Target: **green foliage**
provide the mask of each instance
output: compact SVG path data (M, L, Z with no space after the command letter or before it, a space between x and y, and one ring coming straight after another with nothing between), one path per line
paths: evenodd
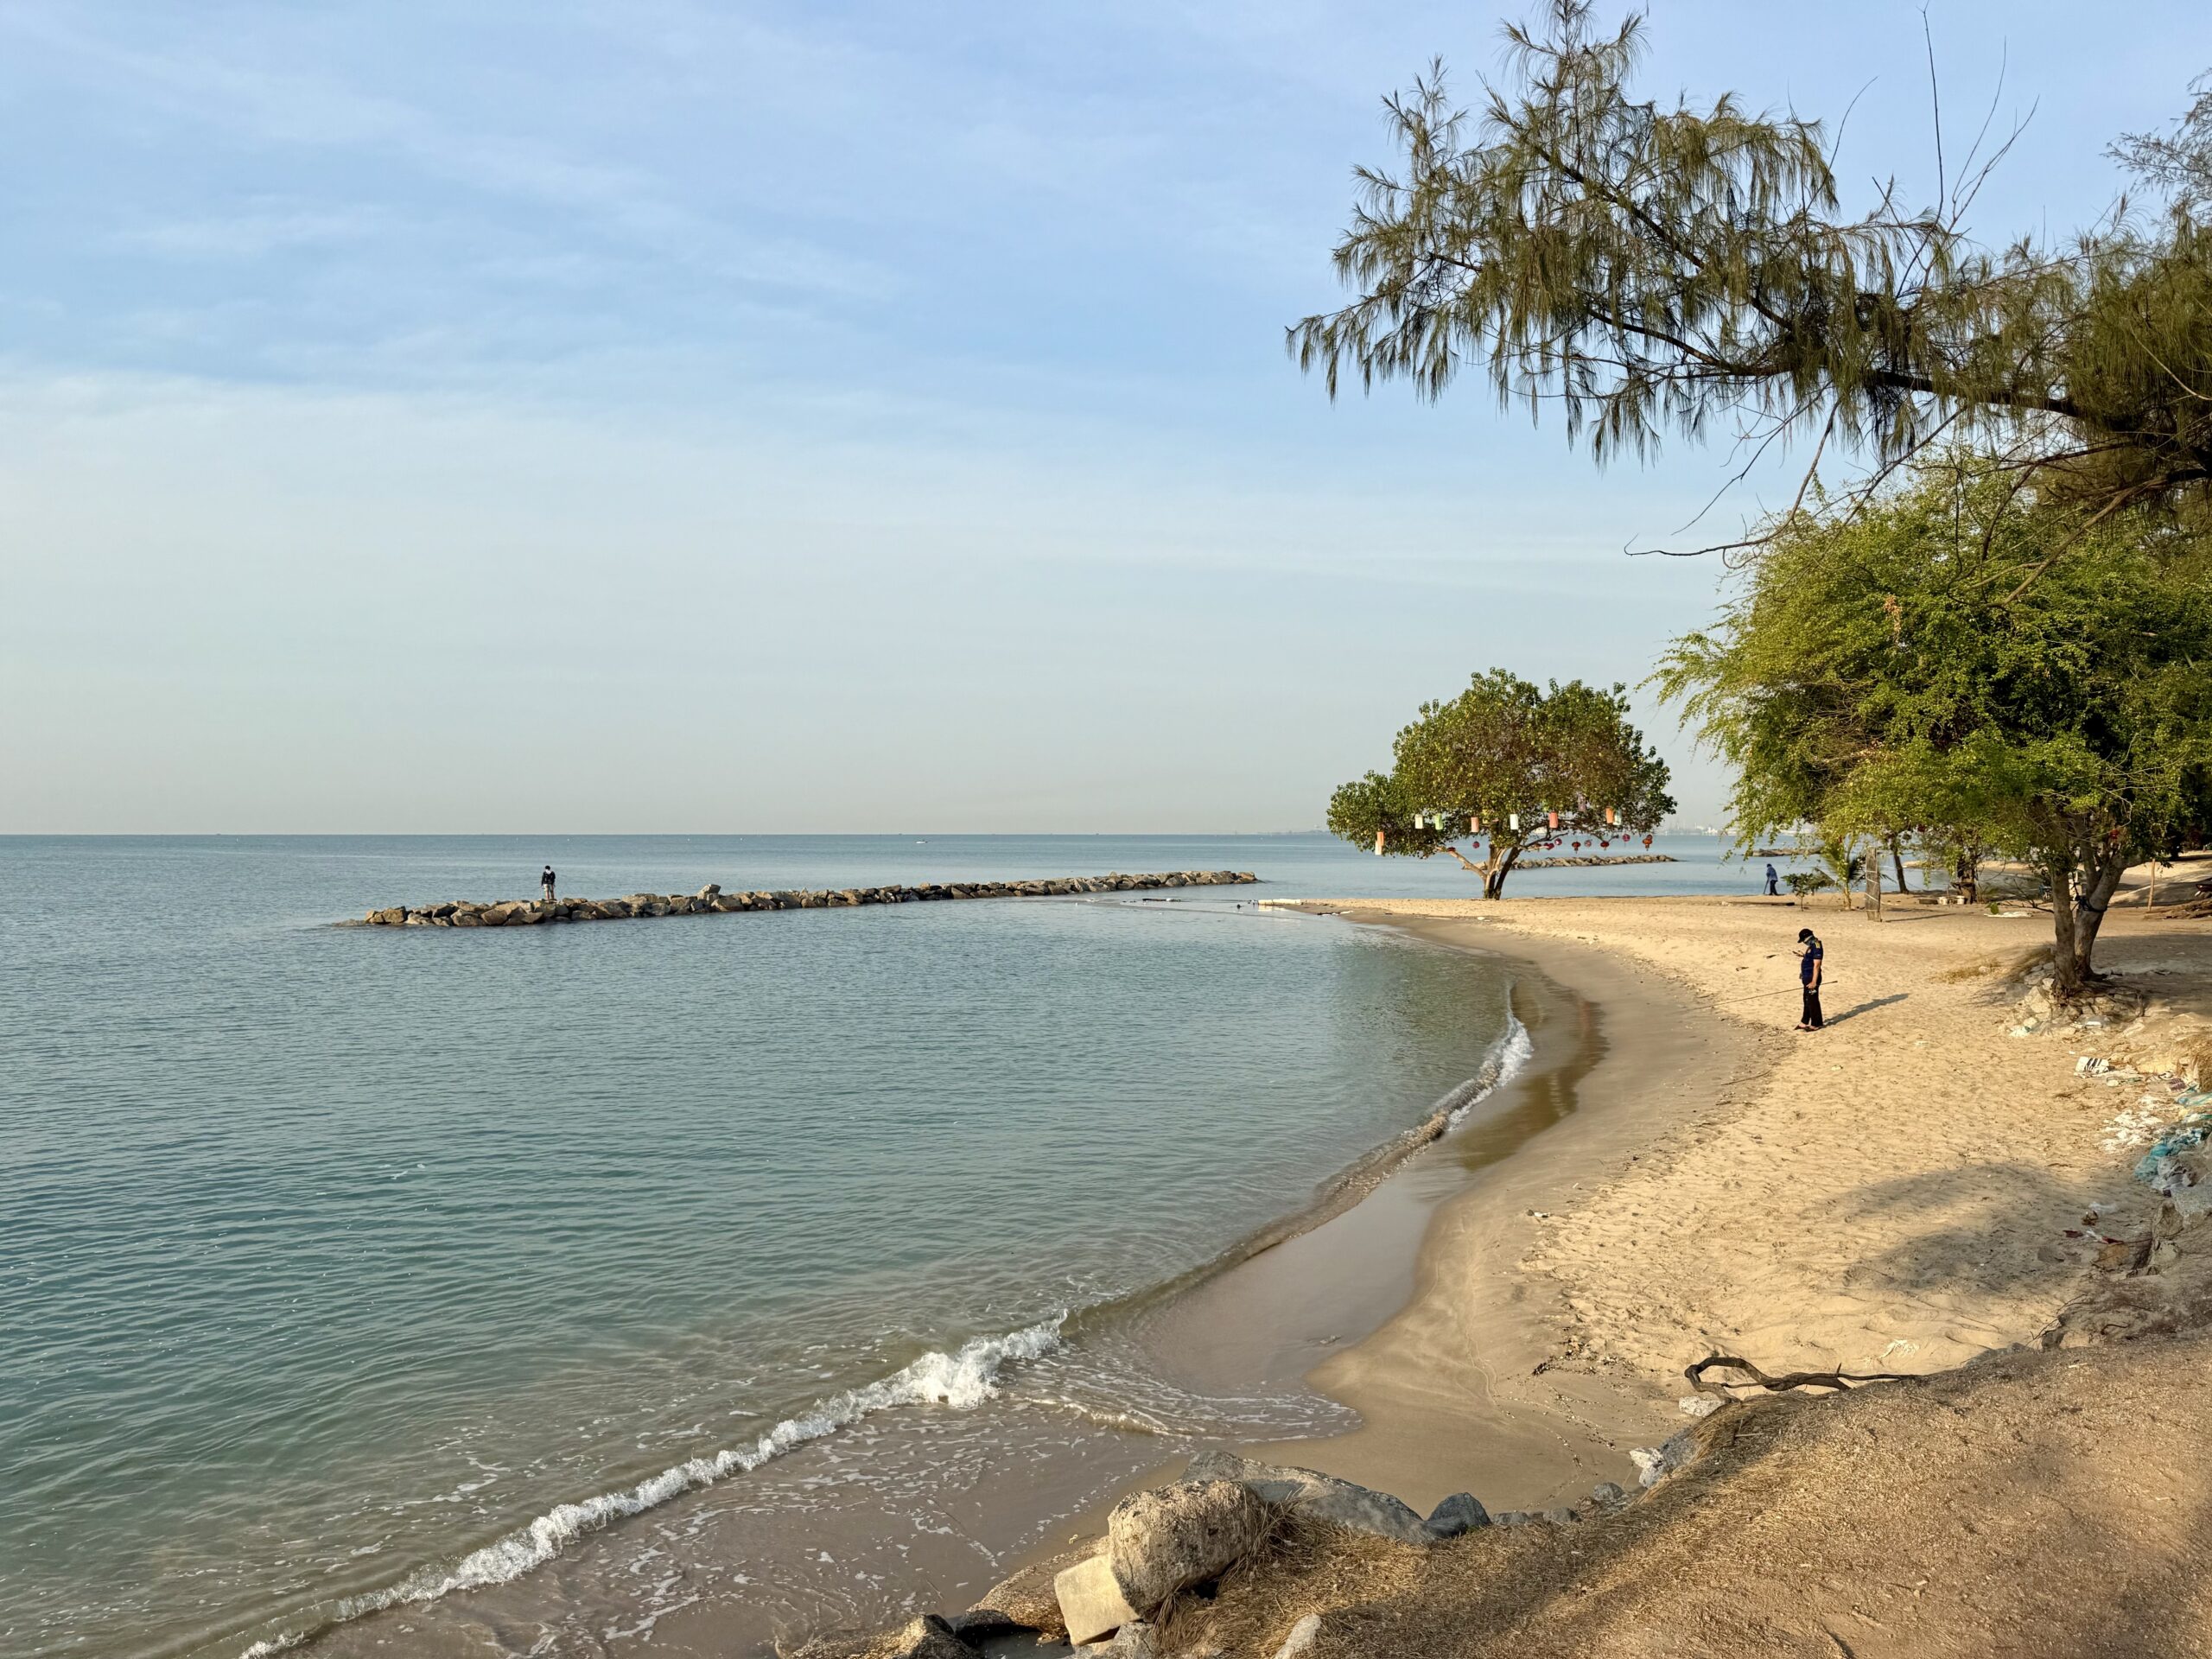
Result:
M2139 513L2115 515L2085 537L2005 466L1956 453L1915 467L1902 486L1853 512L1793 518L1740 582L1715 628L1675 640L1654 678L1739 772L1732 802L1737 832L1748 839L1806 818L1831 836L1883 836L1931 825L1941 841L2004 849L2036 860L2050 878L2063 925L2075 924L2068 894L2079 892L2091 942L2102 906L2129 859L2200 832L2212 812L2212 582L2158 555L2162 522ZM2024 590L2022 572L2044 568L2061 542L2075 551Z
M1485 895L1493 898L1524 849L1574 832L1602 840L1648 834L1675 804L1666 791L1669 771L1628 721L1625 688L1596 689L1577 681L1544 690L1503 670L1475 675L1467 690L1449 701L1427 702L1395 740L1391 773L1371 772L1336 790L1326 819L1331 831L1358 846L1371 847L1379 830L1388 854L1425 857L1448 851L1485 876ZM1478 866L1457 849L1471 821L1479 822L1490 854ZM1573 815L1574 830L1550 830L1547 813ZM1615 809L1617 824L1602 823L1605 808Z
M1826 871L1796 871L1784 875L1783 881L1792 893L1800 898L1835 885L1834 878Z
M1866 869L1866 857L1855 850L1850 838L1830 834L1823 836L1817 844L1816 852L1823 868L1826 883L1847 892L1863 878Z
M1470 111L1453 104L1440 67L1388 105L1403 165L1395 172L1361 168L1363 194L1333 257L1353 302L1293 326L1288 342L1303 367L1321 369L1333 397L1347 371L1362 383L1402 378L1434 397L1471 361L1484 364L1499 398L1559 407L1571 438L1587 429L1596 456L1648 452L1669 428L1695 438L1717 417L1776 438L1794 429L1897 462L1946 428L2012 445L2021 466L2043 470L2047 504L2063 495L2088 523L2144 502L2204 502L2212 469L2212 246L2192 217L2212 179L2212 92L2201 99L2177 134L2126 140L2124 156L2173 195L2171 214L2146 229L2121 216L2058 251L2022 241L1993 254L1967 239L1962 219L1995 157L1973 151L1926 210L1902 209L1893 184L1860 216L1840 208L1831 137L1819 122L1750 111L1732 97L1667 107L1631 96L1630 79L1643 48L1639 15L1605 33L1586 0L1551 0L1543 31L1506 28L1510 77Z

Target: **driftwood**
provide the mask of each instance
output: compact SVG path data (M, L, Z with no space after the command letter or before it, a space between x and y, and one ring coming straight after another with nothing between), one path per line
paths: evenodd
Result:
M1693 1389L1729 1399L1724 1389L1730 1385L1705 1382L1704 1373L1714 1368L1744 1372L1756 1387L1778 1392L1808 1387L1827 1389L1840 1391L1854 1385L1871 1382L1913 1380L1911 1374L1878 1373L1856 1374L1836 1370L1788 1373L1781 1376L1770 1376L1749 1362L1738 1357L1713 1353L1686 1369L1684 1375Z

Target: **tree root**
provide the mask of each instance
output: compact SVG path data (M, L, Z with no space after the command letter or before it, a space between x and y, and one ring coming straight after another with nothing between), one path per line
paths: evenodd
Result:
M1800 1372L1771 1376L1743 1358L1715 1352L1686 1369L1685 1376L1694 1389L1726 1399L1734 1397L1725 1393L1725 1388L1746 1385L1708 1383L1703 1380L1705 1372L1714 1368L1741 1371L1751 1380L1751 1385L1777 1392L1810 1387L1841 1391L1857 1384L1873 1382L1914 1380L1911 1374L1880 1373L1854 1374L1839 1370Z

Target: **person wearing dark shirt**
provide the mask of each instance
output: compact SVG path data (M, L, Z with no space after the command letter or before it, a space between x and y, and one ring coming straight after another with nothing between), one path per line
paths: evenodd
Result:
M1778 896L1778 878L1776 867L1770 861L1765 867L1765 893L1767 896Z
M541 878L541 887L543 898L548 903L555 899L556 876L554 868L548 862L543 868Z
M1818 1031L1824 1024L1820 1001L1820 990L1823 976L1824 947L1810 928L1800 930L1798 943L1802 947L1799 954L1802 1008L1798 1031Z

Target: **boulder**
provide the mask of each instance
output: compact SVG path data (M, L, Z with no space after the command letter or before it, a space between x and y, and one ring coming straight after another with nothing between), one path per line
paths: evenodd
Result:
M977 1650L955 1634L945 1620L935 1614L920 1616L894 1631L872 1638L832 1636L817 1638L791 1652L788 1659L980 1659Z
M950 1621L956 1632L965 1637L1027 1630L1056 1641L1065 1637L1066 1629L1055 1591L1055 1578L1064 1569L1100 1554L1104 1541L1096 1540L1020 1570L988 1590L970 1608Z
M1268 1503L1287 1508L1305 1517L1349 1530L1370 1534L1408 1543L1423 1543L1433 1540L1420 1516L1397 1498L1317 1471L1293 1466L1262 1465L1226 1452L1209 1452L1192 1459L1185 1473L1185 1481L1228 1479L1243 1484Z
M710 882L702 887L694 896L697 899L709 903L721 894L721 890L718 884Z
M1129 1496L1115 1507L1109 1522L1109 1555L1113 1574L1129 1605L1140 1613L1150 1613L1183 1589L1215 1580L1225 1570L1264 1547L1274 1519L1268 1506L1250 1488L1232 1479L1183 1482Z
M1158 1659L1159 1649L1153 1627L1144 1620L1135 1620L1121 1625L1110 1640L1079 1649L1086 1659Z
M1431 1536L1438 1538L1453 1537L1491 1524L1491 1518L1484 1506L1471 1494L1462 1492L1447 1497L1438 1504L1424 1523L1425 1529Z
M1117 1582L1109 1555L1092 1556L1058 1573L1052 1583L1066 1637L1071 1645L1087 1644L1108 1635L1136 1617Z

